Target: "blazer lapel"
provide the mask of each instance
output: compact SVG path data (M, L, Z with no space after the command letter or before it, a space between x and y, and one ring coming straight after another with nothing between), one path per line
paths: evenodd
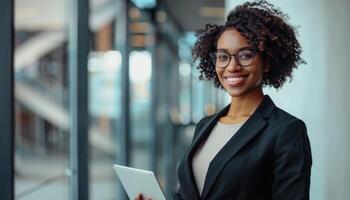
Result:
M200 199L206 199L206 198L214 184L216 179L225 165L232 157L236 155L239 150L261 131L267 124L266 119L271 115L272 111L275 106L270 97L266 95L263 101L256 110L246 122L242 126L237 132L229 141L219 152L210 163L208 171L206 177L202 194ZM218 120L218 116L215 121L215 124ZM206 130L211 131L208 127ZM208 134L204 134L202 135L207 135ZM206 132L203 130L204 133Z
M185 155L184 160L184 169L185 167L184 173L185 173L183 177L184 177L183 184L186 184L181 186L182 189L186 191L186 194L191 196L190 199L199 199L199 193L194 177L192 167L192 160L193 156L196 151L196 150L201 143L210 133L212 129L216 124L219 118L227 113L229 109L229 105L226 107L218 113L214 115L199 129L197 131L195 134L196 137L189 148L189 152Z

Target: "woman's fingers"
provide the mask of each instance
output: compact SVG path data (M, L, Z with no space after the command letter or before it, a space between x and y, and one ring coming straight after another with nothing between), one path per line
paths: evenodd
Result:
M143 198L142 194L140 193L138 193L136 197L135 196L134 200L153 200L150 198Z
M143 200L142 194L138 193L134 200Z

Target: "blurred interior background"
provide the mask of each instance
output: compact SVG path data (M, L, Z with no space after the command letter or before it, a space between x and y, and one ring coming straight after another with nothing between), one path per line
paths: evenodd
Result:
M223 23L225 15L236 5L244 1L238 0L89 0L89 17L85 19L89 24L90 45L88 61L89 159L89 194L91 200L103 200L122 199L112 165L118 162L118 155L127 155L129 166L155 171L169 200L177 187L177 165L191 140L195 125L201 118L217 111L229 103L229 97L222 91L214 88L212 84L197 79L199 75L191 57L191 49L195 41L194 31L209 23ZM15 92L15 199L26 200L48 199L53 200L70 199L69 134L69 42L76 38L70 38L71 17L69 10L72 5L70 0L15 0L15 52L14 56ZM350 133L349 78L350 72L348 57L350 42L348 38L350 15L348 11L350 2L346 0L329 1L325 0L294 0L269 0L289 15L291 24L297 27L306 65L301 65L294 73L293 81L287 84L279 91L268 88L264 91L270 95L277 105L302 119L306 122L311 143L313 156L311 200L344 200L349 198L350 174L348 170L350 166ZM128 62L129 88L122 85L123 74L122 67L124 62ZM128 119L127 140L119 135L121 122ZM122 102L124 91L129 90L130 102ZM123 111L124 106L130 107L127 119ZM122 142L127 142L128 148L119 147Z

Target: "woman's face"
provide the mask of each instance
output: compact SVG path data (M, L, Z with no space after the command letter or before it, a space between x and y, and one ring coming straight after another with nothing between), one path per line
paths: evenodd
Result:
M261 56L258 52L254 57L254 58L250 65L243 67L238 64L234 56L231 56L231 59L226 68L216 66L216 72L220 82L232 98L233 97L241 97L255 91L261 91L264 70L264 66L263 61ZM230 55L235 54L244 48L249 47L248 41L237 31L234 29L228 29L222 33L218 40L217 47L217 52L224 52L230 54ZM244 59L244 55L242 58Z

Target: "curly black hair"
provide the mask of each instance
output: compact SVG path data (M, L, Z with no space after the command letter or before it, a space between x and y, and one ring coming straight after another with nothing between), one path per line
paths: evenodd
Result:
M292 81L292 70L302 63L306 63L300 56L302 51L301 47L296 37L296 31L294 27L286 23L289 17L271 4L264 0L260 0L253 2L247 2L236 7L228 14L225 25L213 25L207 24L205 28L196 32L197 40L193 48L192 53L194 60L199 60L198 68L200 73L200 79L213 81L216 87L222 87L215 71L215 66L210 57L210 53L215 51L217 47L217 42L222 33L226 30L232 28L236 29L247 40L249 44L258 49L269 68L269 71L265 73L264 77L262 82L263 86L272 86L277 89L281 87L289 77Z

